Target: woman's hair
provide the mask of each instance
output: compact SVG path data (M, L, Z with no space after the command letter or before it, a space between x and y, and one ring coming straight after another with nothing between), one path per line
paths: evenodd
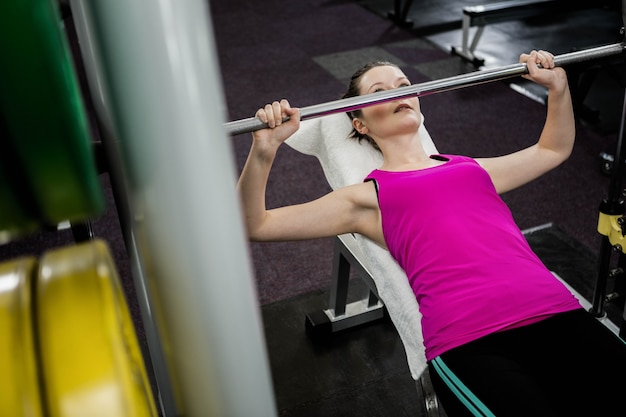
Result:
M342 97L343 98L355 97L360 95L360 83L362 76L370 70L377 67L384 66L392 66L398 68L398 65L385 61L374 61L366 64L355 72L352 76L347 91ZM372 145L376 150L380 151L380 149L373 139L368 134L362 134L353 128L349 136L351 138L355 139L359 142L364 140ZM362 116L361 108L356 110L347 112L346 113L351 120Z

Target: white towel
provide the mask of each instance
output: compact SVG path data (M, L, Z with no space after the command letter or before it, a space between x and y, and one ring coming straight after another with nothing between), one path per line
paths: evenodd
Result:
M298 151L310 155L316 156L320 162L328 182L333 189L361 182L374 169L378 168L382 163L382 155L370 145L364 142L360 143L348 137L352 128L349 118L343 113L336 114L302 122L300 128L286 143ZM425 353L421 329L421 316L417 302L404 272L387 251L363 236L355 235L358 246L364 254L364 259L360 260L373 276L380 297L387 309L404 345L411 374L415 380L419 379L426 366ZM419 133L427 154L436 154L437 150L422 121Z

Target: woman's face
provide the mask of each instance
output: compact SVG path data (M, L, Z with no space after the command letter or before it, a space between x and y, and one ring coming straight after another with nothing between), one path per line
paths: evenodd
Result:
M371 106L362 109L360 119L354 127L361 132L369 135L376 140L391 135L405 133L415 133L421 124L421 115L418 97L412 97ZM379 66L367 71L360 80L360 94L362 95L412 85L401 70L394 66ZM368 131L362 132L363 127Z

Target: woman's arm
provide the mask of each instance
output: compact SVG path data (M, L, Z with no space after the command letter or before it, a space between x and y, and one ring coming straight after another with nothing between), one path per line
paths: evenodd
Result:
M267 215L265 205L266 186L270 171L277 151L281 144L299 128L300 116L298 109L292 109L286 99L279 102L274 102L257 111L256 116L263 122L268 124L270 128L257 131L252 134L253 140L249 154L239 179L237 186L243 208L245 223L249 234L253 239L265 221ZM283 116L289 116L290 120L284 123L282 122Z
M311 202L307 203L267 210L265 203L266 185L276 153L281 144L299 128L299 111L290 107L288 101L284 100L266 106L255 114L264 122L269 124L270 128L253 133L253 140L250 152L239 179L238 188L243 208L246 229L251 240L262 241L273 241L296 240L326 237L349 232L359 232L378 241L382 241L382 234L377 235L378 217L376 194L373 184L369 183L358 184L337 190ZM283 116L290 116L290 121L282 122Z
M559 165L569 157L573 148L575 136L575 124L571 99L565 71L561 68L555 67L552 54L544 51L533 51L529 54L521 54L520 62L527 62L529 72L524 77L548 88L548 97L546 121L537 143L525 149L501 157L477 159L490 175L499 194L514 189L535 179ZM541 64L541 69L535 64Z

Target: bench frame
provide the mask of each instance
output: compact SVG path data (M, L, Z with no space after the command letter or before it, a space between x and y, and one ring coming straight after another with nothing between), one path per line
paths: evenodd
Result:
M357 245L354 235L350 234L336 236L334 248L332 279L330 292L329 307L321 311L317 310L306 314L305 329L311 338L322 339L330 338L335 333L362 325L382 320L388 317L383 303L380 299L372 275L360 260L365 257ZM417 392L424 400L424 407L427 417L439 417L439 403L427 367L416 382ZM366 290L359 301L347 303L350 283L351 268L354 267L359 276L366 283Z

